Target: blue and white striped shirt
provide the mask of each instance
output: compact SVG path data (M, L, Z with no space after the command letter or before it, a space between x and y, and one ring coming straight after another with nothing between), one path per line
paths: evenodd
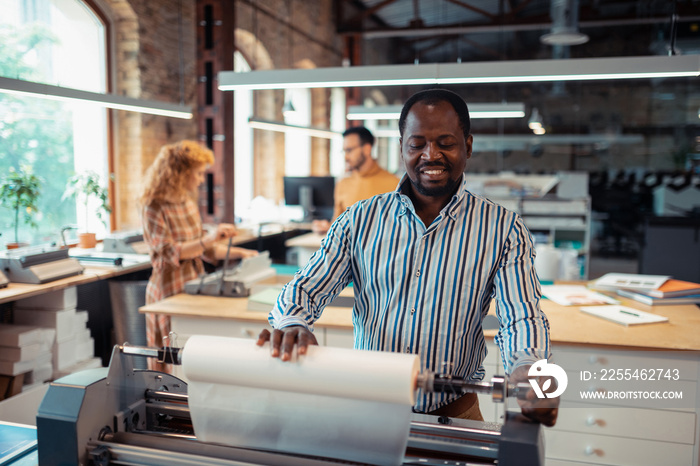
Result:
M414 353L419 355L422 369L477 381L484 378L483 359L487 355L481 321L488 312L491 300L495 297L500 329L495 339L501 350L505 369L509 374L517 364L531 363L549 356L549 323L540 308L541 290L534 269L534 248L531 236L518 215L490 201L468 192L464 178L461 187L431 224L427 228L415 211L412 201L401 190L410 181L405 175L396 191L375 196L350 207L334 222L320 248L285 287L268 319L275 329L302 324L311 329L325 307L350 281L354 282L355 305L353 310L354 346L358 349ZM422 412L431 411L454 400L454 395L418 392L415 410Z

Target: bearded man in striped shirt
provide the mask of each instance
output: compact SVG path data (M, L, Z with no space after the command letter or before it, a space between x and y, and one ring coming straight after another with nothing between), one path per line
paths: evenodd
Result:
M285 287L268 319L274 331L262 330L257 344L270 340L272 356L289 361L294 345L302 355L310 344L318 344L311 330L325 307L347 285L353 281L355 300L353 311L354 348L418 354L422 370L443 373L448 367L452 376L474 381L483 380L486 349L482 325L493 298L500 327L495 339L501 351L503 364L511 382L526 382L529 368L536 361L550 357L549 324L540 307L540 286L534 268L534 247L531 235L518 215L468 191L464 173L473 149L468 107L458 94L440 88L416 93L405 102L399 122L401 155L407 171L396 190L354 204L334 221L321 247ZM414 411L472 419L482 419L476 394L427 393L419 390ZM548 426L555 425L559 399L538 399L530 390L527 400L519 400L523 414Z

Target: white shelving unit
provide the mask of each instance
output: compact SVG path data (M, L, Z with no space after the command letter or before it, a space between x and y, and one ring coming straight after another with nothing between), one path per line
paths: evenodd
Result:
M521 215L525 224L536 239L537 244L546 243L562 249L575 249L583 263L582 269L579 277L572 277L575 279L588 280L590 252L591 220L591 205L589 197L578 199L561 199L555 196L547 196L540 198L489 198L494 202ZM571 277L559 277L563 279Z
M466 174L469 188L472 192L483 196L522 216L524 222L535 238L538 244L549 244L561 249L573 249L577 251L579 262L578 273L573 276L569 273L561 274L557 279L587 280L589 271L591 224L591 203L588 191L588 174L584 172L561 172L550 175L520 175L509 172L503 172L496 174Z

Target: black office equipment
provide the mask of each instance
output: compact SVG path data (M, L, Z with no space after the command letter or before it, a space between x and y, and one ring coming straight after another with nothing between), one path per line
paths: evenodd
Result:
M688 217L649 217L645 220L643 241L639 264L639 271L643 274L667 274L676 279L694 282L700 282L700 231L700 218Z
M328 176L326 177L284 177L284 189L285 203L288 205L299 205L303 207L304 211L304 222L309 222L314 219L331 219L333 214L335 178Z

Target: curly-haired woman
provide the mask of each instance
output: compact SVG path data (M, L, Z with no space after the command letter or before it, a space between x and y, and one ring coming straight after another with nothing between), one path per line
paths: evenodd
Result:
M226 257L227 244L220 241L236 235L236 229L233 224L220 223L214 231L207 233L203 230L201 219L196 202L198 186L204 181L204 174L208 166L214 162L213 152L194 141L186 140L163 146L145 175L145 188L141 198L144 238L149 247L153 270L146 289L146 303L150 304L183 291L185 283L201 274L204 270L202 259L212 262ZM170 333L170 316L147 313L146 318L147 341L150 348L163 346L162 338ZM256 255L257 251L232 247L228 258L236 259ZM167 368L157 367L163 371Z

